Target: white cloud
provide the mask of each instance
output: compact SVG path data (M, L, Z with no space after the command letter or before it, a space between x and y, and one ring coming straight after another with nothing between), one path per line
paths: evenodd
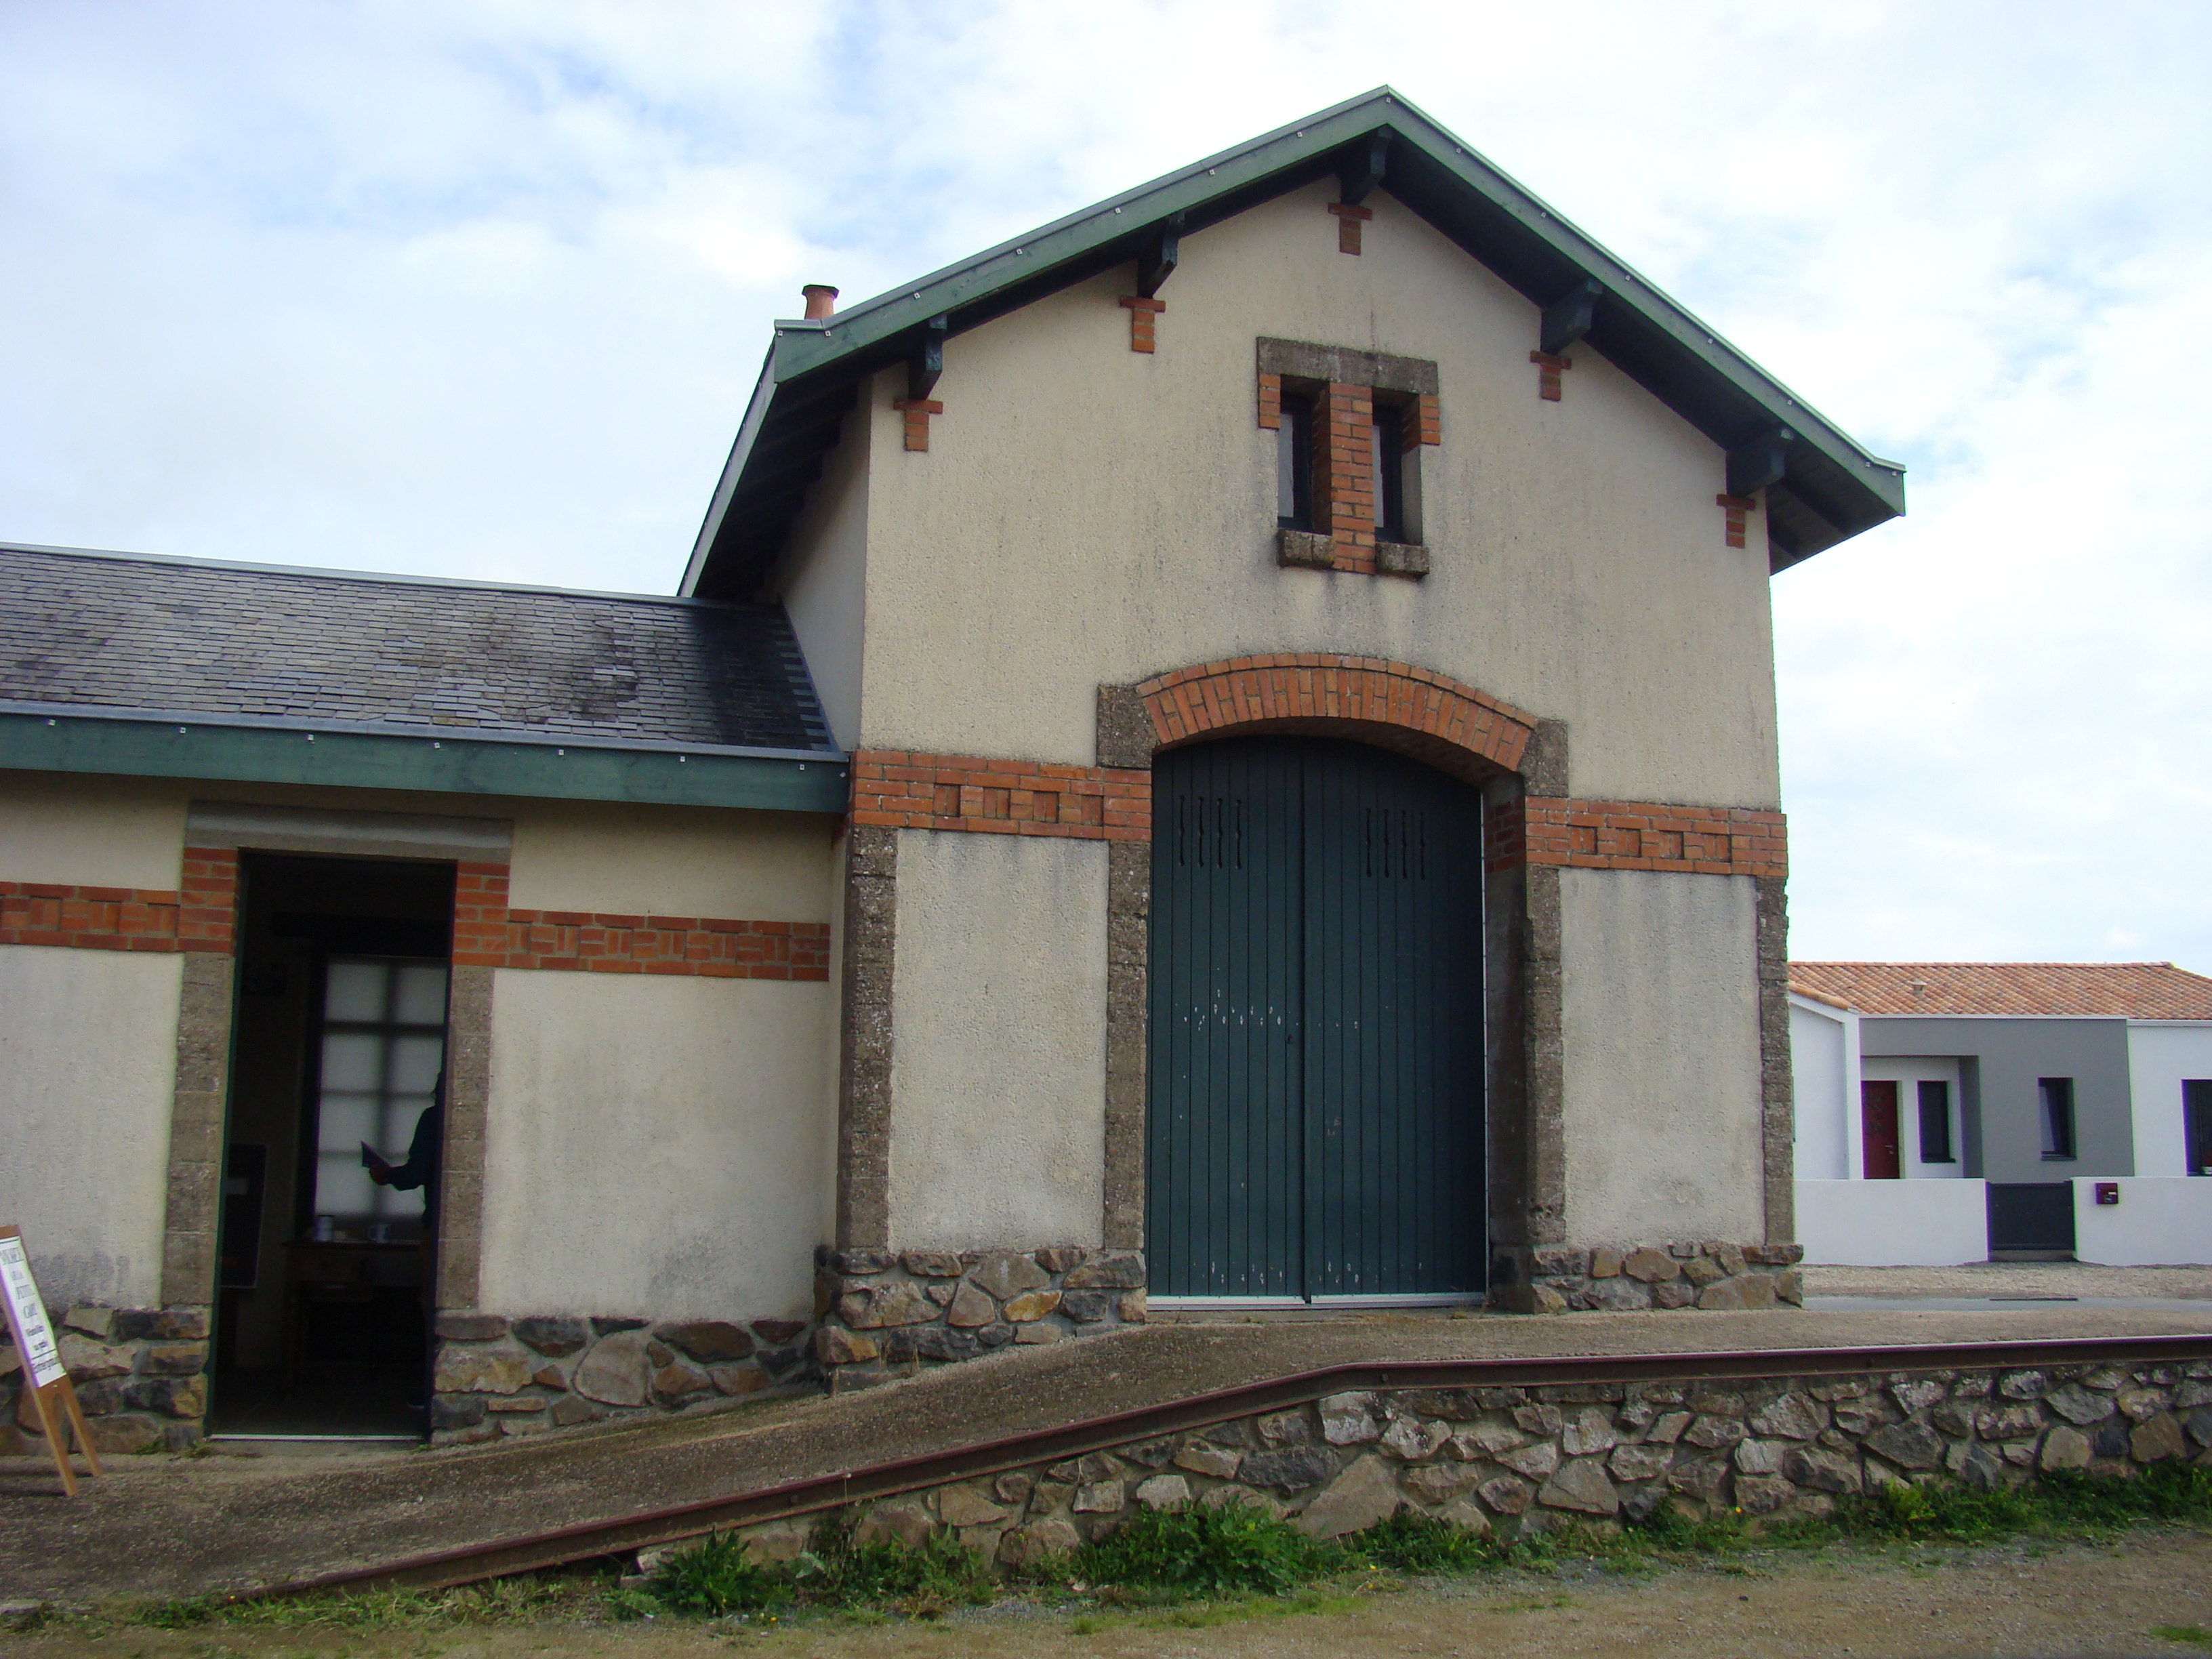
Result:
M0 530L17 539L665 590L675 581L775 317L814 279L858 297L1387 80L1687 303L1849 431L1911 466L1912 516L1813 561L1775 584L1797 951L1807 955L2166 955L2212 969L2212 897L2197 872L2207 816L2212 607L2198 390L2212 364L2212 214L2195 159L2212 151L2201 72L2212 22L2193 9L1984 3L1687 4L1325 6L1301 3L657 5L465 0L431 9L356 3L71 6L32 0L0 16Z

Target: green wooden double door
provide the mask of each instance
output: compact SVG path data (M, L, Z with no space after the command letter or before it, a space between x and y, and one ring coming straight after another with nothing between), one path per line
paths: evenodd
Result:
M1160 755L1154 769L1148 1096L1148 1249L1151 1291L1160 1296L1303 1298L1453 1294L1480 1291L1485 1268L1480 802L1473 787L1401 757L1357 744L1303 737L1228 739Z

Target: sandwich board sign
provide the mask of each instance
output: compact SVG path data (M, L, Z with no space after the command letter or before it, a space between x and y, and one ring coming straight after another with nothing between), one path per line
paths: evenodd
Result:
M0 1225L0 1301L40 1424L68 1494L74 1497L77 1485L62 1431L64 1412L94 1475L103 1474L72 1383L61 1360L55 1334L35 1285L27 1251L18 1228Z

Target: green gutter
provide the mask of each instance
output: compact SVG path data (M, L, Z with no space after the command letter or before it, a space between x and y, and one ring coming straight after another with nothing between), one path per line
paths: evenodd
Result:
M713 748L680 750L489 739L442 732L418 736L344 730L218 724L55 712L52 714L0 713L0 768L131 776L156 776L536 798L568 799L842 814L848 804L848 765L842 753L799 756L789 751L750 752Z

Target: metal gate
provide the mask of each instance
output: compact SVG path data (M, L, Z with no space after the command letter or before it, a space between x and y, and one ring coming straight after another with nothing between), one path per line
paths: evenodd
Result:
M2073 1184L2069 1182L2050 1183L1989 1183L1985 1190L1989 1249L1993 1258L2003 1254L2044 1258L2071 1258L2076 1248Z
M1273 738L1229 739L1163 754L1155 763L1148 1109L1148 1245L1151 1288L1157 1296L1307 1298L1472 1293L1482 1289L1485 1259L1480 796L1471 787L1389 752L1331 739Z

